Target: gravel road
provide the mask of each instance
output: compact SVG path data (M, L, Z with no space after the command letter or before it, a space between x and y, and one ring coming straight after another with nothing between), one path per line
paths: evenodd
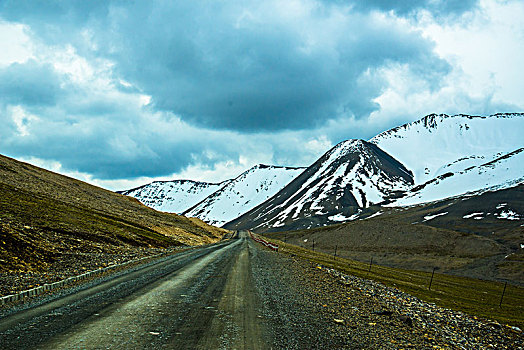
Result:
M341 282L341 276L303 261L273 252L252 241L245 232L241 232L240 238L174 255L167 259L53 301L0 318L0 343L3 349L255 349L387 349L484 348L488 347L517 349L522 347L522 335L505 329L494 328L472 333L465 329L455 329L448 339L430 327L421 327L409 310L388 308L377 293L392 293L366 281L354 280ZM412 317L403 316L404 311Z

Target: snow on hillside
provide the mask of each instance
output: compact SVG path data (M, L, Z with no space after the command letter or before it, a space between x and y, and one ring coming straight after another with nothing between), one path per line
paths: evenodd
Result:
M488 117L457 115L452 116L444 115L430 115L419 120L381 133L370 140L398 160L413 172L416 186L446 173L463 171L469 167L484 164L524 146L524 114L520 113L511 114L496 114Z
M336 202L344 195L350 193L356 202L356 206L364 208L373 203L381 202L394 190L407 190L412 184L404 178L393 175L376 166L376 155L369 151L367 142L360 140L349 140L340 143L330 150L317 171L310 175L297 192L300 196L292 196L280 206L284 209L278 214L279 219L275 222L276 227L283 225L288 218L296 219L304 211L304 207L308 207L309 215L322 215L326 213L326 201ZM411 179L411 175L404 171L407 178Z
M198 204L184 213L185 216L192 217L197 217L210 224L220 226L229 221L245 213L263 202L275 194L302 172L304 168L269 166L260 164L246 171Z
M281 211L274 226L282 226L288 218L297 219L307 205L310 216L326 214L326 201L336 202L344 195L350 193L355 200L358 207L364 208L373 203L381 202L394 190L407 190L410 186L411 175L401 168L400 170L405 173L405 177L401 177L377 166L377 156L369 148L369 144L361 140L349 140L340 143L327 153L318 170L313 173L301 186L297 192L300 196L290 198L280 206L286 209Z
M403 190L408 190L413 183L412 175L405 167L374 144L361 140L350 140L339 143L308 168L288 185L274 196L255 209L231 222L225 226L232 229L249 227L261 229L295 224L294 228L306 228L332 222L343 221L351 217L355 212L372 204L381 202L385 199L396 195Z
M453 173L448 173L419 186L415 186L414 192L390 204L390 206L405 206L438 200L470 192L475 192L479 193L491 190L497 190L512 187L520 183L524 183L524 147L502 156L494 160L478 166L473 166L459 172Z
M230 180L220 183L212 183L200 182L189 180L174 180L172 181L156 181L146 185L133 189L119 192L119 193L133 197L137 199L145 205L157 210L166 212L181 213L195 205L203 200L211 194L227 184Z

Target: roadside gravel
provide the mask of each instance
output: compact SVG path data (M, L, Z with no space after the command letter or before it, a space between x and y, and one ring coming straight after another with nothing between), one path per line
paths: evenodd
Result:
M66 254L60 255L46 270L37 272L4 272L0 273L0 297L36 287L58 281L102 268L140 259L145 257L162 256L166 256L188 247L158 248L146 248L135 247L131 248L116 248L112 253L104 252L86 252Z
M145 341L140 332L129 338L120 330L138 327L156 339L148 348L160 348L165 345L181 348L206 348L242 348L242 344L258 344L247 348L301 349L524 349L524 339L521 331L493 322L482 320L424 302L398 290L373 281L346 275L299 258L272 251L249 239L242 249L227 249L208 261L199 257L205 255L204 249L175 255L174 263L152 266L157 259L152 259L148 274L137 270L129 281L104 289L86 298L72 292L91 293L84 285L59 292L77 301L25 326L25 333L14 330L12 341L19 346L19 334L34 340L31 344L50 336L50 330L57 334L68 331L72 325L79 325L75 330L81 333L86 329L79 324L87 319L93 322L102 314L109 319L120 312L125 320L129 315L122 307L143 299L148 302L132 312L135 319L107 336L113 341L120 337L123 342L134 341L138 344ZM31 303L0 310L0 317L31 307ZM136 269L131 268L106 276L111 282L118 275ZM193 273L171 273L185 266ZM105 318L100 321L101 328L108 325ZM91 281L93 286L101 281ZM83 307L78 308L81 299Z
M344 275L337 271L319 266L303 260L283 255L264 249L253 250L252 269L256 286L263 302L264 316L273 327L269 328L267 338L272 339L274 348L298 349L308 348L315 349L327 348L336 349L460 349L524 349L524 339L521 331L493 322L479 320L462 313L438 307L395 289L370 280Z

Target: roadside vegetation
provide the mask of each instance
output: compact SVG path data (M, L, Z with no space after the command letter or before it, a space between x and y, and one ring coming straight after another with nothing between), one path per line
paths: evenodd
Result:
M430 286L432 272L425 272L375 265L371 261L367 263L339 257L290 244L274 239L267 239L278 244L280 253L292 255L326 267L333 268L346 274L374 280L399 289L425 301L434 303L442 307L464 312L473 316L477 316L524 329L524 288L514 285L497 282L454 276L435 272Z

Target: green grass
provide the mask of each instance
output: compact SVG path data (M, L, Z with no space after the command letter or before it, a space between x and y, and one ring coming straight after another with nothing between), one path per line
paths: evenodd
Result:
M498 307L504 287L504 283L488 281L435 273L430 290L428 289L432 273L396 268L386 267L378 265L372 265L369 272L370 264L348 259L337 257L320 252L314 251L272 239L267 239L279 245L279 251L286 254L290 254L340 271L347 274L378 281L397 288L427 302L431 302L443 307L464 312L473 316L477 316L507 324L524 328L524 288L508 284L503 299L502 307Z

